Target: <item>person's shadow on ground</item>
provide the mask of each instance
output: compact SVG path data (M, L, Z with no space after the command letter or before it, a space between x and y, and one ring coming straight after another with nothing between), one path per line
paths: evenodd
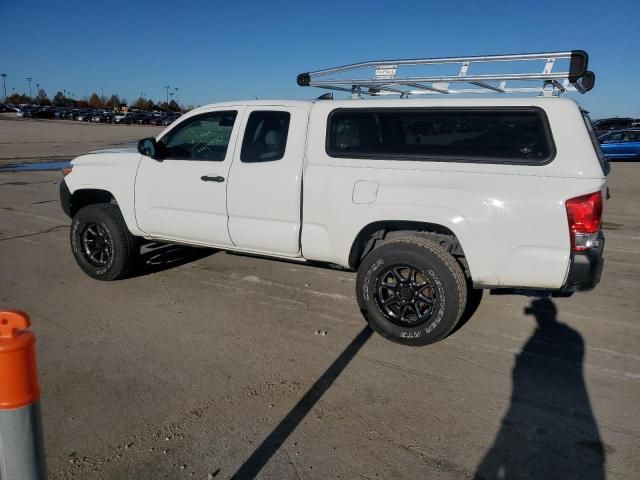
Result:
M534 333L517 356L513 374L513 387L510 405L494 443L480 464L475 475L475 480L512 479L605 479L605 453L590 403L583 375L584 342L580 334L568 326L557 321L555 304L549 299L535 299L525 313L534 315L538 325Z

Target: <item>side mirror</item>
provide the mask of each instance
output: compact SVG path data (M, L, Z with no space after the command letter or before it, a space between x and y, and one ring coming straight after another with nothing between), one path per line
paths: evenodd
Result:
M140 140L137 145L138 152L143 155L155 159L156 157L157 144L155 138L151 137Z

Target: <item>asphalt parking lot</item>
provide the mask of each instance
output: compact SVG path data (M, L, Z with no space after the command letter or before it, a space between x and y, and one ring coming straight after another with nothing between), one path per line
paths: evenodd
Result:
M59 172L0 172L0 306L29 311L37 338L47 461L51 479L251 478L286 479L459 479L470 478L569 479L640 479L640 298L638 291L640 276L640 164L616 163L609 178L612 197L605 210L606 262L601 284L595 291L557 299L536 299L523 296L486 294L478 311L464 327L443 342L424 348L406 348L387 341L367 330L353 298L355 274L325 266L313 266L176 246L147 245L137 277L110 283L96 282L82 273L73 260L68 243L68 224L58 202ZM97 148L132 140L117 136L136 127L55 123L60 138L77 138L79 129L91 128L71 150L52 136L39 141L40 122L0 122L0 158L8 164L23 158L56 160L73 154L81 147ZM48 147L60 142L60 156ZM144 137L155 129L139 127Z
M157 134L163 128L150 126L96 124L66 120L22 119L11 113L0 113L0 169L6 165L18 162L29 163L55 161L65 161L87 152L101 148L114 147Z

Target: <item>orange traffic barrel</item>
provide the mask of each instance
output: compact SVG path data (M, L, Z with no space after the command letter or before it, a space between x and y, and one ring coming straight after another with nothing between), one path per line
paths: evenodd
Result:
M28 331L30 324L29 316L25 313L17 310L0 311L0 409L14 409L37 402L40 396L37 374L35 351L35 337L32 332Z
M39 403L40 395L36 366L35 337L29 330L30 320L27 314L18 310L0 310L0 479L40 480L46 478L46 469L43 436Z

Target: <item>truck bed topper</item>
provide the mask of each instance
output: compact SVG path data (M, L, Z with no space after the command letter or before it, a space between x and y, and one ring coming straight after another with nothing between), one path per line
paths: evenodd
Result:
M439 94L531 93L554 96L571 91L585 93L593 88L596 74L588 70L588 54L582 50L559 52L412 59L369 61L303 73L296 77L299 86L312 86L326 89L351 92L353 98L358 98L363 94L374 96L381 95L399 95L406 98L410 95ZM450 84L473 84L474 88L450 88ZM544 65L542 70L532 71L531 62ZM507 86L512 82L530 82L516 87ZM553 72L557 62L564 70ZM530 83L541 80L543 85L532 86ZM351 72L356 72L362 76L351 77ZM399 69L406 71L406 75L400 76ZM474 72L470 72L472 64Z

